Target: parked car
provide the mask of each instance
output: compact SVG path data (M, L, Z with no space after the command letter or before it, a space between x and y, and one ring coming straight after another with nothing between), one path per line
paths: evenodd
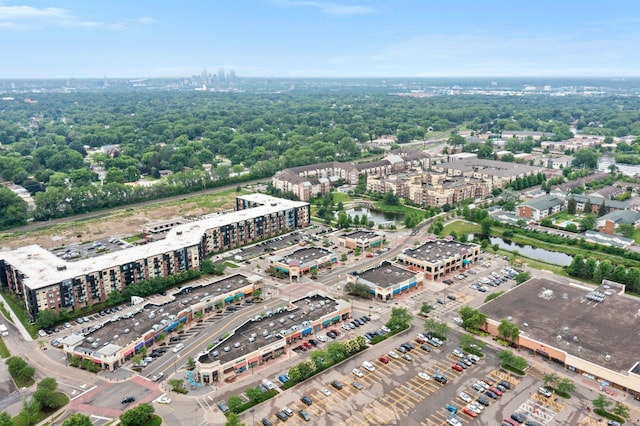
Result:
M302 403L308 406L312 405L312 399L310 397L306 396L302 396L300 400L301 400Z
M552 396L552 394L550 391L543 387L539 387L541 388L538 388L537 392L542 395L548 398Z
M364 368L371 372L375 371L375 366L369 362L368 361L364 361L362 365L363 367Z
M298 413L301 418L305 421L307 421L307 422L311 420L311 418L307 411L305 410L300 410Z
M463 370L463 368L458 364L453 364L452 367L452 369L457 370L455 371L462 372Z
M335 389L340 390L343 388L343 384L339 381L337 380L335 380L331 382L331 384Z
M287 407L283 407L281 411L288 415L286 416L292 417L294 414L292 410Z
M512 414L511 415L511 419L515 420L517 422L522 423L526 420L526 416L521 413L514 413Z
M377 359L384 364L390 363L389 362L389 358L388 358L385 356L381 356Z
M356 376L360 378L364 376L364 374L360 369L356 368L355 367L352 371L352 373Z

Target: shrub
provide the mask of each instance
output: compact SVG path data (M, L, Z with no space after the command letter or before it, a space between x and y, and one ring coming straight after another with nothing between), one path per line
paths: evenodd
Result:
M626 423L625 422L625 419L603 409L598 408L594 408L593 411L596 414L607 419L617 421L622 424Z

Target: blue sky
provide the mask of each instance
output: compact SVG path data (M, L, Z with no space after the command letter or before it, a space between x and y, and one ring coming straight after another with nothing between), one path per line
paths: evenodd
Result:
M239 76L300 77L568 76L640 76L640 3L636 0L579 0L343 0L331 1L309 0L43 0L0 0L0 78L172 77L199 74L204 68L215 73L218 68L234 69Z

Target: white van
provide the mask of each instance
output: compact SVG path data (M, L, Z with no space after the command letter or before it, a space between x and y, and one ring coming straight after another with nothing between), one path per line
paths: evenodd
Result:
M180 351L184 348L184 344L181 343L177 345L173 348L173 352L176 353Z

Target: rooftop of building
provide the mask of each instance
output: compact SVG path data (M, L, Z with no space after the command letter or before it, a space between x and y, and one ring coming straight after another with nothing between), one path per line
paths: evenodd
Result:
M602 221L607 220L611 221L617 224L634 224L640 220L640 213L632 210L616 210L600 217L597 221Z
M596 288L575 284L570 285L540 278L534 278L512 289L496 299L479 308L495 321L507 318L518 326L522 335L533 339L548 347L553 347L614 371L625 372L631 369L638 361L640 350L640 300L619 293L617 288L600 287L596 291L605 297L599 302L587 298Z
M163 329L169 324L177 320L178 314L192 305L218 295L233 294L236 290L248 285L249 278L241 274L238 274L214 281L210 278L200 280L194 284L174 289L161 300L165 303L160 306L147 303L143 303L126 308L121 311L104 316L88 324L86 329L96 328L91 332L86 334L87 341L82 346L96 350L109 343L117 345L122 348L130 344L154 328L154 324L159 329Z
M452 240L434 239L426 242L418 247L405 249L402 253L409 257L433 263L455 256L456 254L465 255L474 249L478 245L470 243L464 243Z
M400 267L387 261L383 261L379 266L368 269L359 273L358 274L359 279L366 281L373 285L385 288L394 286L416 277L416 272Z
M366 240L375 239L380 237L380 235L376 233L371 231L361 230L357 230L352 232L342 234L341 237L353 239L357 239Z
M438 166L447 169L459 170L463 172L472 171L481 171L485 174L495 176L505 177L514 176L524 173L535 173L542 170L538 167L521 164L474 158L470 158L468 159L461 159L448 162Z
M314 294L292 302L288 305L284 300L282 306L271 311L266 310L237 328L228 338L220 342L208 352L200 355L199 361L205 363L211 363L219 360L223 364L250 353L279 339L286 334L307 329L311 326L312 322L339 310L344 301L337 301L327 296Z
M538 210L547 210L557 206L561 206L565 204L565 199L558 196L552 195L545 195L532 199L527 200L518 206L528 206L534 208Z
M306 264L317 260L332 254L332 252L326 249L318 247L306 247L295 250L291 254L283 256L282 261L286 263L296 262L300 264Z
M239 197L262 205L257 207L232 212L227 214L213 215L204 219L179 225L171 229L167 234L166 238L150 243L104 254L98 256L71 262L57 257L52 253L37 245L24 246L14 250L0 252L0 258L21 271L25 276L23 280L24 284L34 290L58 283L63 280L77 277L89 273L106 269L110 267L122 265L176 250L180 248L194 246L199 244L206 230L276 213L285 209L301 207L309 204L307 203L277 198L262 194L252 194Z

